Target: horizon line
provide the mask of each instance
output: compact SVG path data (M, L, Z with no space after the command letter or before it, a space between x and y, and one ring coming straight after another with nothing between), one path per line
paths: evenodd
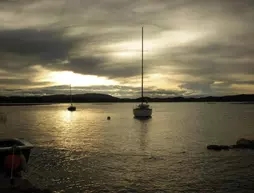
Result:
M200 98L215 97L213 98L219 97L244 96L249 95L253 95L254 97L254 93L250 94L247 94L243 93L241 94L237 94L219 95L180 95L170 96L170 93L169 96L156 96L152 97L148 96L144 96L143 98L151 98L151 99L155 98L159 98L163 99L168 98L179 98L177 97L186 98ZM39 97L56 96L69 96L69 94L37 94L25 95L19 94L17 95L0 95L0 97ZM98 95L104 95L116 98L123 99L138 99L143 97L139 96L141 97L119 97L108 94L102 93L85 93L81 94L72 94L72 96L83 95L91 94Z

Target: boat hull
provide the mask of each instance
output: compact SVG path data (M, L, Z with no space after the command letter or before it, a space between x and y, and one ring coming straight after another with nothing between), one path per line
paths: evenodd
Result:
M139 108L137 108L133 109L133 111L134 117L139 118L148 118L152 116L152 109L148 108L143 109Z
M76 107L72 106L71 106L67 108L69 112L70 111L76 111Z
M33 147L34 146L30 143L24 140L24 139L13 138L11 139L0 139L0 172L3 172L4 168L3 169L4 164L4 160L5 158L9 153L13 145L15 145L20 148L23 154L26 159L27 164L28 163L31 151L31 150Z

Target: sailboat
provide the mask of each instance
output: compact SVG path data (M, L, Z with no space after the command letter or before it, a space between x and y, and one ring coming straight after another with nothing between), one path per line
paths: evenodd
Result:
M137 107L136 106L133 110L134 117L139 118L150 118L152 115L152 107L151 109L147 101L146 102L144 101L143 90L143 26L142 28L142 55L141 70L142 70L141 75L141 105L140 103Z
M70 95L71 105L67 108L69 112L70 111L76 111L76 107L74 106L73 105L72 101L72 97L71 84L70 87Z

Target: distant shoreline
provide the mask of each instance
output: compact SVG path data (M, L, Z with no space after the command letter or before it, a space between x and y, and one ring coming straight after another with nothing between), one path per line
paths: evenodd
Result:
M58 104L56 103L0 103L0 106L27 106L42 105L47 105Z
M156 98L144 97L144 101L148 101L149 103L164 102L168 102L166 103L172 102L176 103L177 102L201 102L211 104L220 102L226 102L242 104L254 104L254 94L240 94L242 95L219 96L197 97L172 97ZM42 105L61 104L66 103L70 103L70 95L48 95L46 96L8 96L10 97L4 96L0 96L0 106L21 106ZM72 96L73 103L139 103L143 100L140 98L133 99L129 98L120 98L105 94L91 93L84 94L77 94Z
M0 106L35 106L46 105L63 104L68 104L68 102L63 102L59 103L0 103ZM230 102L228 101L224 102L220 101L216 102L212 102L196 101L185 101L175 102L169 101L171 102L150 102L153 103L204 103L211 104L222 103L239 104L254 104L254 102ZM138 103L133 101L129 102L101 102L98 101L94 102L76 102L80 104L95 103Z

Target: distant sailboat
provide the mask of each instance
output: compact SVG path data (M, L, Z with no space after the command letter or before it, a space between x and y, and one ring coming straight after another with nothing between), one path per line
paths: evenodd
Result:
M152 108L150 108L148 103L146 100L146 102L144 101L143 90L143 26L142 29L142 61L141 70L142 68L141 76L142 74L141 79L141 104L140 104L135 108L133 110L134 117L139 118L150 118L152 115Z
M76 107L74 105L73 107L72 99L72 95L71 84L70 87L70 99L71 105L67 108L69 112L70 111L76 111Z

